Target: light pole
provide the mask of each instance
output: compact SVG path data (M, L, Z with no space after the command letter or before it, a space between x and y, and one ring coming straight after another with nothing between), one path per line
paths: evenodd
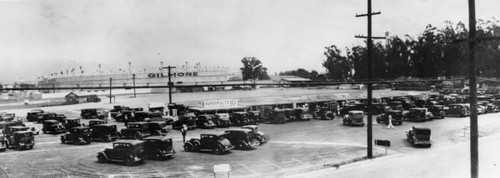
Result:
M129 74L131 74L131 62L128 62L129 66Z
M175 66L170 66L170 65L166 67L162 67L162 69L165 68L169 69L168 70L168 80L169 96L169 105L172 104L172 94L171 94L172 92L171 91L173 86L173 82L171 82L171 69L176 68ZM173 110L169 109L169 113L172 113L172 111Z
M133 81L133 88L134 94L134 98L136 98L136 93L135 80L135 76L137 75L133 74L132 73Z

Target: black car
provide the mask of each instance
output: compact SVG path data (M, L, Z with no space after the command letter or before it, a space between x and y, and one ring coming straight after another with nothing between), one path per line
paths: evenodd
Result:
M306 109L298 108L296 108L294 109L295 119L301 121L305 121L313 119L313 114Z
M173 157L175 153L173 146L172 138L164 136L150 136L152 137L147 137L143 139L144 143L143 148L144 146L144 151L146 159L153 159L162 160Z
M80 116L85 119L91 119L96 118L103 119L108 116L105 114L107 113L101 112L97 112L99 111L95 108L89 108L87 109L82 109L81 112Z
M79 127L84 125L80 123L80 119L76 118L68 118L64 120L63 125L66 131L67 130L68 130L74 127Z
M27 115L26 119L30 122L32 122L40 120L43 116L44 111L40 109L35 109L31 110L31 111L27 113Z
M197 127L196 122L197 119L194 113L185 113L187 114L178 117L178 120L174 121L172 125L173 129L181 129L183 125L186 125L188 129L194 129Z
M431 129L423 127L414 127L413 125L412 129L406 132L407 140L414 146L418 146L423 145L421 146L431 147L432 143L431 134Z
M200 139L192 138L185 143L184 145L184 149L186 152L199 151L210 151L216 154L221 154L225 152L228 152L234 148L230 141L226 138L224 134L200 134Z
M121 134L121 138L130 139L141 139L145 137L156 135L165 135L169 132L164 128L158 127L153 127L158 123L140 122L131 122L133 123L128 123L127 128L121 129L120 134Z
M7 138L7 148L14 148L18 150L27 149L33 149L34 145L35 145L35 141L34 137L33 132L29 131L17 131L12 134L13 135L6 136Z
M144 143L143 141L135 140L133 141L118 141L113 143L113 148L107 148L97 154L97 158L99 162L103 163L111 161L116 162L122 162L129 166L134 165L139 162L143 162L145 157L143 145Z
M263 117L261 111L255 110L253 111L248 111L248 115L247 115L248 117L251 121L252 122L255 124L259 124L261 121Z
M66 133L60 137L61 143L65 144L67 143L80 144L90 144L92 139L91 138L91 129L88 127L83 127L77 126L79 127L73 127L69 129L67 133Z
M232 125L236 126L240 126L250 124L250 120L247 117L247 112L235 112L231 114L230 115L230 121Z
M215 114L213 119L217 127L229 127L230 125L229 114L227 113L219 113Z
M395 125L402 125L403 121L403 116L402 111L398 110L389 110L391 111L387 111L381 115L380 115L376 118L376 122L380 124L384 124L388 125L389 123L389 116L393 117L392 118L392 124Z
M253 133L251 130L245 129L233 129L229 130L225 130L225 138L227 138L231 143L231 144L235 146L235 149L250 149L254 148L258 145L260 144L260 143L257 138Z
M429 105L428 107L427 105L428 111L432 113L433 119L443 119L446 115L446 111L445 113L444 106L442 105Z
M269 141L270 140L270 136L268 134L261 131L259 131L258 126L254 125L248 125L240 127L244 129L246 129L250 130L255 137L259 143L259 144L263 144Z
M119 138L118 132L117 130L117 126L113 124L97 124L99 125L94 125L90 126L91 128L91 135L92 141L100 141L109 142L114 141Z
M60 122L56 120L46 120L44 121L43 122L43 126L42 131L44 134L49 133L55 134L64 133L66 131L61 123L62 122Z
M214 121L214 115L205 114L203 115L198 115L197 117L196 124L197 128L206 128L210 129L215 127L216 125Z
M106 124L109 122L106 120L95 119L91 119L90 121L89 119L89 127L91 127L95 125Z
M66 118L67 117L63 114L59 114L51 112L45 112L44 114L43 112L41 119L36 122L41 123L44 121L49 120L56 120L60 122L64 122L64 121Z

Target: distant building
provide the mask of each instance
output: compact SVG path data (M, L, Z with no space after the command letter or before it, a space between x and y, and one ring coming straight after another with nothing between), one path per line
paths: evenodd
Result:
M311 82L311 80L306 78L296 77L298 76L286 75L282 75L284 76L279 76L279 83L286 87L304 86L304 84L307 84Z
M75 104L82 103L95 102L99 102L102 100L96 95L78 95L72 92L71 92L65 96L65 100L67 104Z

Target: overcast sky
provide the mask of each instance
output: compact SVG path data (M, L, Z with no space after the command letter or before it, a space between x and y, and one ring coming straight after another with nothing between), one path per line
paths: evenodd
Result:
M165 65L183 66L187 60L190 66L198 62L207 66L224 66L235 72L242 66L241 59L246 56L254 56L261 60L270 74L287 70L302 68L309 70L326 71L322 66L324 47L334 44L343 50L347 47L364 43L361 39L353 38L356 34L366 35L366 18L355 18L356 14L366 13L366 0L163 0L130 0L104 1L82 0L34 1L0 0L0 83L5 83L22 80L31 81L44 74L65 71L82 66L86 74L95 73L101 63L103 71L128 69L128 62L132 62L132 66L135 71L159 67L162 60ZM442 26L445 20L468 22L467 0L373 0L373 10L383 12L373 18L373 34L382 37L387 30L392 35L402 36L406 34L414 36L422 32L426 25ZM476 5L477 18L489 20L493 18L500 19L500 0L477 0Z

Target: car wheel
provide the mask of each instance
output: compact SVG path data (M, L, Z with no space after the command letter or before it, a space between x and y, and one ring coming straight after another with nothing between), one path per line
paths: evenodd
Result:
M60 138L61 142L61 143L65 144L66 142L65 138L63 137Z
M222 148L221 150L220 146L216 146L213 150L214 153L217 154L222 154Z
M99 154L97 158L98 158L98 162L103 163L105 163L107 160L105 156L101 154Z
M251 140L254 144L259 145L261 144L260 140L255 138Z
M142 136L141 132L136 132L134 136L134 137L136 140L140 140L142 137Z
M125 165L130 166L134 164L135 162L134 158L131 156L129 156L125 161Z
M185 143L184 145L184 149L186 152L190 152L194 150L194 146L190 143Z

